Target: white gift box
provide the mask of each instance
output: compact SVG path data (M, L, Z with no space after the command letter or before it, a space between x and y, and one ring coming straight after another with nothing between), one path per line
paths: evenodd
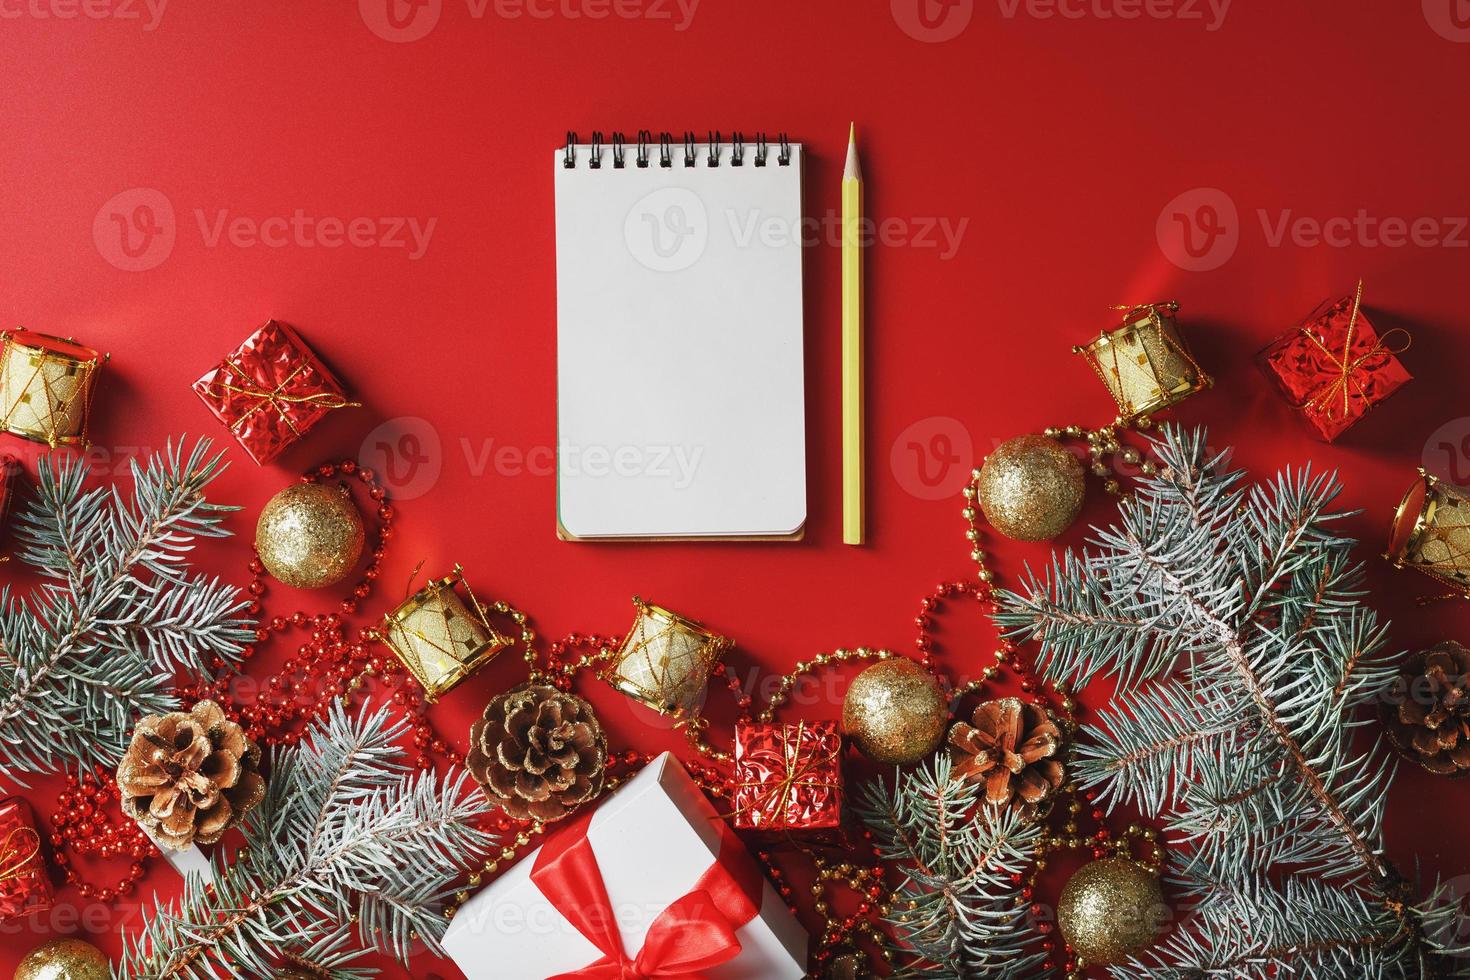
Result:
M209 861L196 845L181 851L175 851L161 844L153 834L144 827L144 831L158 848L165 861L182 877L187 878L190 873L198 874L207 883L214 883L213 869Z
M637 957L656 919L672 905L691 894L726 846L741 848L734 858L753 861L679 762L666 752L606 799L594 810L586 836L607 891L608 905L629 960ZM477 894L457 911L442 942L446 951L469 980L540 980L589 968L605 955L552 903L531 878L543 849L538 848ZM770 883L761 876L759 913L745 923L732 923L741 949L733 958L698 972L710 980L801 980L805 975L807 936Z

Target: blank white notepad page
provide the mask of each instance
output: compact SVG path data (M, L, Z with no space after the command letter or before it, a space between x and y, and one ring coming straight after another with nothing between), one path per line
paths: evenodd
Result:
M599 168L591 168L592 146L575 146L572 168L565 166L566 149L554 153L558 314L558 518L564 535L574 538L780 537L799 534L806 518L801 195L802 149L792 144L787 164L771 146L764 166L755 166L755 149L746 145L741 166L732 166L735 146L717 144L718 166L709 166L710 146L699 142L689 167L684 144L675 143L668 168L656 146L649 149L647 167L636 166L640 154L630 147L619 169L608 146L601 147Z

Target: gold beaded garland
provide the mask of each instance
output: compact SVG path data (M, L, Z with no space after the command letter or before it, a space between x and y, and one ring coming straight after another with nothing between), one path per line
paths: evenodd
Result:
M978 484L979 504L988 522L1000 533L1014 540L1025 541L1050 540L1065 531L1080 514L1085 494L1085 474L1080 461L1057 441L1042 435L1019 436L1004 443L987 458L981 469Z
M365 536L362 518L344 488L315 483L297 483L277 493L262 510L256 529L256 547L261 561L272 576L288 586L305 589L323 588L341 581L352 569L361 554Z
M1119 963L1151 944L1157 937L1169 914L1156 873L1140 862L1120 856L1093 861L1079 869L1064 886L1058 907L1057 924L1064 937L1079 957L1091 964L1105 965Z
M906 657L883 660L867 668L855 678L845 697L843 709L843 730L863 753L877 763L908 766L935 752L943 738L948 717L947 699L936 677Z
M15 980L109 980L111 973L108 959L95 945L79 939L56 939L44 943L34 949L21 961L14 974Z

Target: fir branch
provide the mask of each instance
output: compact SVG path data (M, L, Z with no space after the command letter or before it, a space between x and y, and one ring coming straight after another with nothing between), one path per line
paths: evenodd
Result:
M1044 954L1027 948L1039 941L1039 935L1029 928L1026 904L1017 904L1009 878L1034 858L1041 827L1003 808L981 812L977 788L951 777L951 762L944 753L911 773L897 772L891 789L880 781L866 787L857 807L859 815L874 833L882 858L895 864L903 875L893 895L894 913L887 920L898 938L893 950L902 964L895 976L910 978L992 978L996 980L1020 980L1037 975Z
M376 972L354 964L361 947L375 947L407 963L415 938L442 955L439 942L446 924L442 909L459 873L487 852L491 840L476 827L491 807L462 771L440 783L432 773L414 774L399 743L408 727L385 709L352 717L337 703L327 717L315 723L301 743L276 758L265 800L244 822L245 854L230 868L216 858L214 889L192 880L178 902L158 909L126 946L118 974L136 980L203 980L220 977L252 978L273 975L282 954L314 964L335 980L366 976Z
M1201 904L1161 945L1129 964L1111 969L1111 975L1119 980L1267 980L1284 976L1362 980L1414 980L1435 975L1424 951L1413 947L1413 938L1389 910L1366 902L1361 896L1320 883L1293 878L1280 888L1261 878L1248 881L1236 891L1217 893Z
M1225 456L1208 456L1203 434L1167 430L1157 447L1162 469L1122 505L1118 524L1096 532L1093 552L1058 559L1046 580L1031 577L1022 593L1003 594L996 622L1011 635L1041 641L1038 667L1053 678L1075 682L1110 673L1121 683L1117 702L1098 724L1083 728L1075 772L1082 785L1097 786L1108 806L1129 802L1162 819L1187 856L1179 883L1198 903L1198 929L1182 931L1147 971L1116 975L1150 977L1257 976L1276 970L1325 977L1408 977L1436 956L1431 922L1442 924L1451 913L1408 902L1403 880L1383 855L1382 824L1395 764L1377 737L1355 742L1364 721L1354 713L1393 677L1393 662L1384 654L1385 631L1362 601L1361 568L1350 558L1355 542L1334 530L1344 515L1330 511L1339 489L1331 477L1289 470L1269 485L1246 487L1242 474L1224 469ZM1307 911L1292 921L1293 901Z
M222 456L209 457L209 441L201 438L185 458L180 444L131 467L134 485L130 500L114 489L85 489L86 467L67 457L41 457L35 497L16 519L19 556L45 579L27 601L7 591L0 595L0 769L18 782L22 774L56 772L66 767L115 766L137 715L166 712L179 706L171 690L175 671L207 672L214 657L232 665L253 635L242 597L232 586L188 575L186 561L197 537L224 537L223 516L236 508L207 503L203 491L223 469Z

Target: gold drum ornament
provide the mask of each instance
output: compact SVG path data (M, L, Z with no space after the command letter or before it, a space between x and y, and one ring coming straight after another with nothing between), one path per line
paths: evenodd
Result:
M731 646L730 641L709 631L700 624L634 596L637 617L617 652L606 679L619 690L661 714L679 716L698 708L705 691L710 671Z
M1410 489L1396 511L1385 556L1395 567L1414 569L1442 583L1462 595L1470 597L1470 496L1419 469L1420 477Z
M23 329L4 332L0 347L0 427L11 433L55 448L59 446L87 446L90 412L95 376L108 356L70 340Z
M465 582L468 604L455 588L464 581L463 569L457 565L452 575L430 582L385 617L383 628L384 640L424 689L425 699L431 703L482 667L513 642L491 624L483 606Z
M1088 345L1073 348L1074 352L1085 356L1118 405L1120 423L1129 424L1172 406L1214 383L1191 354L1177 323L1178 302L1172 301L1119 309L1124 311L1121 326L1105 331Z

